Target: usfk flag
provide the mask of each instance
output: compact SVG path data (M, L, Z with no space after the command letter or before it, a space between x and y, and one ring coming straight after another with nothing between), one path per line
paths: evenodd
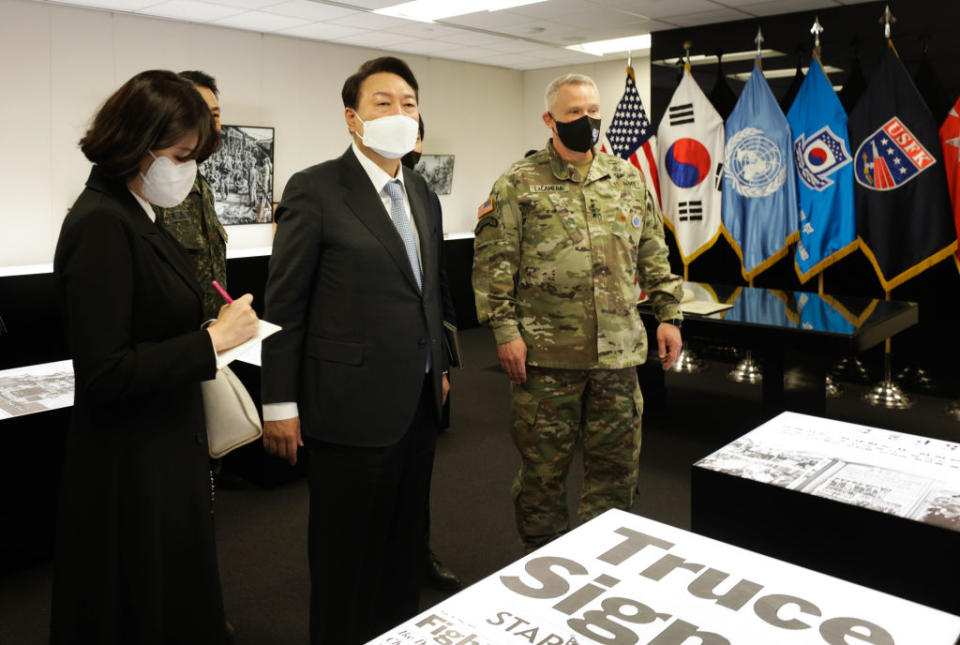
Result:
M741 259L743 277L750 280L788 253L788 245L798 237L797 188L790 127L759 68L756 64L752 73L725 126L725 156L723 174L723 196L722 219L726 236Z
M658 128L659 172L661 179L662 205L665 221L675 235L682 261L686 265L712 246L720 233L722 198L720 178L723 164L724 132L723 120L711 104L691 74L685 71Z
M648 189L655 198L659 208L661 204L660 180L657 173L654 130L647 117L635 81L635 76L632 67L628 67L624 93L616 108L612 122L606 133L607 145L603 145L604 151L610 150L614 154L630 162L640 170L646 180Z
M888 291L952 254L957 249L957 237L947 186L938 125L891 45L886 50L864 93L851 113L848 125L854 160L856 223L861 248L872 263L884 289Z
M801 282L805 282L833 263L858 248L855 226L852 155L847 131L847 116L818 59L814 56L805 79L787 115L793 139L793 152L797 170L799 203L799 239L795 254L796 270Z

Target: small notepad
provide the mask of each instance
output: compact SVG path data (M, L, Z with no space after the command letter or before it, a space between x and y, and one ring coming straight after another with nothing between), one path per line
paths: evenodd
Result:
M259 356L261 343L264 339L281 330L281 326L260 319L258 332L254 337L243 343L226 351L222 352L217 355L217 370L225 366L244 355L245 356Z

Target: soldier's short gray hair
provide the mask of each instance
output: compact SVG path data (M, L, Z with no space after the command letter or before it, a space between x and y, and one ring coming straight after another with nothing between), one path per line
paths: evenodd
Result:
M595 92L599 95L599 90L594 80L587 75L574 73L567 73L555 79L549 83L546 89L544 98L545 102L545 109L549 111L558 94L560 88L566 85L588 85L592 86Z

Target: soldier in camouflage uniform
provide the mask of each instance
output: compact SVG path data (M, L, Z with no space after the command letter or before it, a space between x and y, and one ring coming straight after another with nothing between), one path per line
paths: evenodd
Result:
M512 165L495 183L489 200L480 207L476 229L473 282L479 319L493 329L501 362L512 382L511 415L512 435L521 456L521 467L512 488L519 533L528 552L567 531L566 477L577 440L583 444L585 478L579 509L581 522L612 508L630 509L637 482L642 405L635 367L646 361L647 339L637 308L640 287L650 295L659 322L657 335L662 368L668 369L681 350L679 301L682 293L680 279L670 272L662 223L642 175L630 163L594 149L599 133L599 101L595 84L586 76L566 75L548 85L544 121L554 134L544 149Z
M158 223L174 236L187 251L193 262L195 272L203 297L203 305L206 318L216 318L220 309L225 303L212 284L213 279L226 289L226 252L227 234L217 217L214 205L215 200L211 187L204 177L198 172L194 186L184 201L175 207L169 208L154 207ZM202 72L183 72L179 74L191 81L210 106L216 129L220 131L220 111L215 80Z

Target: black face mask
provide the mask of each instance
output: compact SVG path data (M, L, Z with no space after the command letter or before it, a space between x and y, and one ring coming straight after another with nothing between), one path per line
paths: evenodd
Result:
M419 161L421 157L421 153L414 151L410 151L401 158L402 165L409 169L413 170Z
M589 151L597 142L599 138L601 120L585 115L573 121L565 123L555 120L558 135L561 142L570 150L583 153Z

